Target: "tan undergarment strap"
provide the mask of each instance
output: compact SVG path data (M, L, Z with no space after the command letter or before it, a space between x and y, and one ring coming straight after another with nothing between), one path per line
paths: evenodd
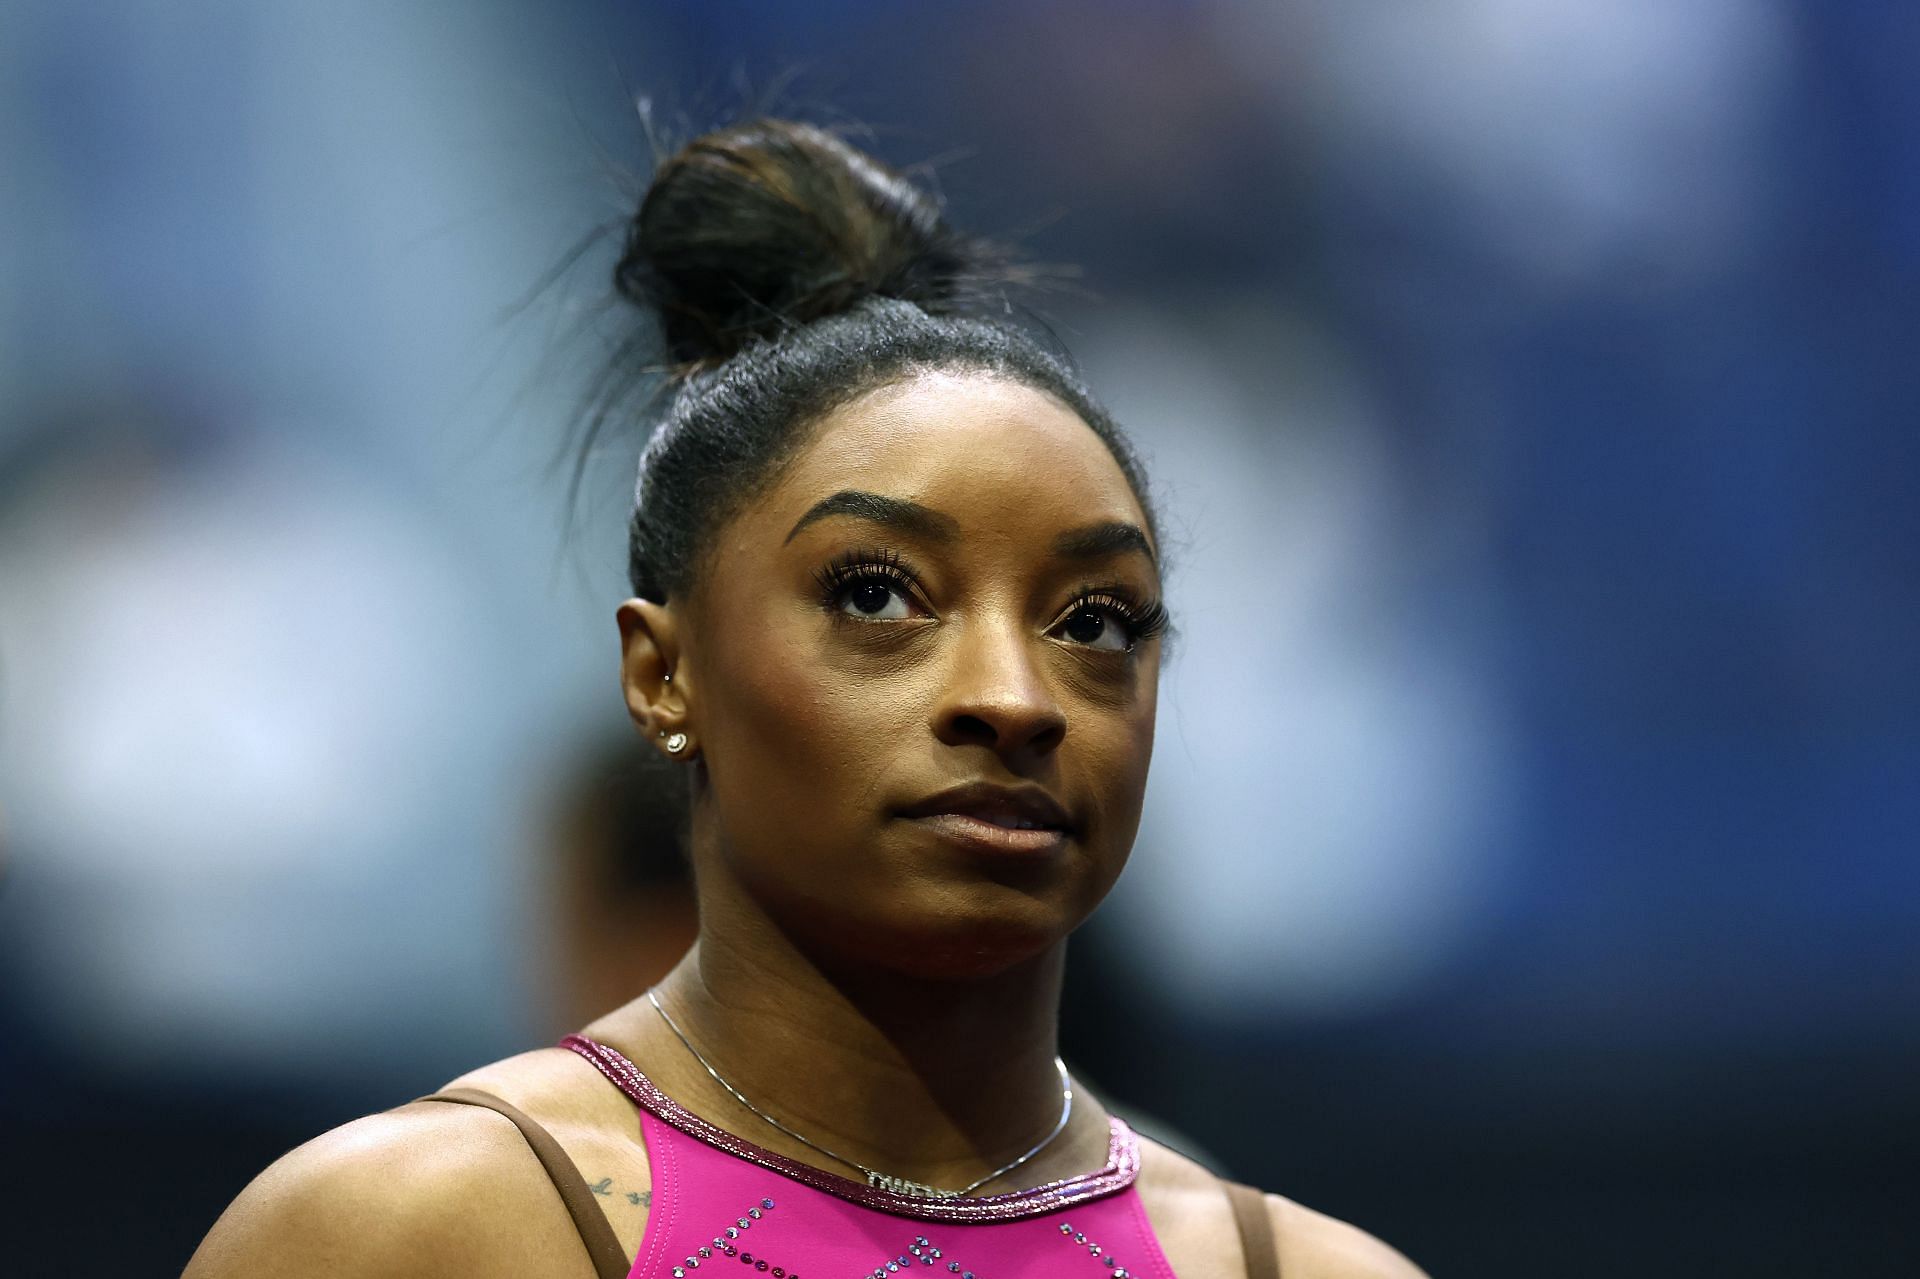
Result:
M1270 1213L1264 1194L1255 1188L1232 1182L1223 1182L1235 1216L1245 1259L1247 1279L1280 1279L1280 1270Z
M598 1279L626 1279L632 1266L589 1185L555 1138L532 1118L499 1097L477 1089L458 1088L434 1094L420 1100L473 1105L496 1111L515 1124L541 1163L571 1217L594 1266Z

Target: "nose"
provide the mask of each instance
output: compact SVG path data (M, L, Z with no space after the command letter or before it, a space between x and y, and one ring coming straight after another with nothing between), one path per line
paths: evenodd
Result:
M1018 625L968 627L970 633L957 640L947 683L935 712L934 733L941 742L952 746L983 745L1007 759L1044 757L1058 747L1066 732L1066 717L1040 664L1037 639L1022 633Z

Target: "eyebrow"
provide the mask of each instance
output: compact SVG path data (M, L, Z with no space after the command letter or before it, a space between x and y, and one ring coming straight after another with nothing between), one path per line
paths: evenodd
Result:
M952 517L913 501L860 490L842 490L816 503L796 522L784 541L789 543L808 525L833 516L846 516L888 526L935 541L951 542L958 536L959 524ZM1151 562L1158 565L1150 540L1139 526L1123 521L1105 521L1066 531L1053 539L1054 554L1073 560L1092 560L1130 552L1142 554Z
M892 527L934 541L952 541L958 534L958 522L951 517L913 501L859 490L842 490L818 502L803 515L790 531L785 541L789 542L811 523L834 516L846 516Z
M1145 555L1150 562L1157 563L1150 540L1139 526L1122 521L1108 521L1067 531L1054 539L1053 547L1056 554L1075 560L1091 560L1127 552L1137 552Z

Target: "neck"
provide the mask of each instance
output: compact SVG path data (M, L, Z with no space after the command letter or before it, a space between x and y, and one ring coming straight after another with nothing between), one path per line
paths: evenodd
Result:
M938 981L864 967L856 971L809 957L778 931L765 927L736 942L733 930L712 929L657 989L658 997L700 1054L754 1106L822 1146L881 1172L947 1188L962 1187L1024 1153L1054 1128L1062 1107L1060 1079L1054 1064L1063 944L986 978ZM663 1088L692 1109L766 1147L846 1176L857 1174L764 1123L715 1084L643 998L618 1016L620 1037L634 1044ZM1008 1182L981 1187L986 1194L1097 1166L1105 1156L1106 1128L1097 1107L1081 1097L1068 1129Z

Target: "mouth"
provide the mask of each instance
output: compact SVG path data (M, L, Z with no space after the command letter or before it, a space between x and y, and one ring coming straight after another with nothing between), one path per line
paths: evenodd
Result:
M900 815L949 840L988 851L1033 854L1047 853L1064 847L1074 828L1067 811L1044 791L1034 787L1005 787L982 783L972 783L945 791L904 809Z

